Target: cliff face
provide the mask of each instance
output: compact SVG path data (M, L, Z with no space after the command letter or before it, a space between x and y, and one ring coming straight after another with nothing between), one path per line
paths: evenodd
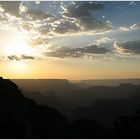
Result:
M34 101L23 96L18 88L16 84L15 84L9 80L0 78L0 129L1 135L0 133L0 138L57 138L61 137L61 139L64 135L65 127L66 127L68 123L67 119L63 116L56 110L47 106L45 106L37 105Z

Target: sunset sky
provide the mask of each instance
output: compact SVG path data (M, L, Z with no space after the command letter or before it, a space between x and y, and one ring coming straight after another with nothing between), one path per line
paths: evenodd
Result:
M16 1L18 2L10 1L1 1L0 4L0 76L7 78L56 78L73 80L88 79L112 79L135 78L140 78L140 2L128 1L124 2L112 1L107 2L103 1L89 2L91 1L63 1L65 2L57 1Z

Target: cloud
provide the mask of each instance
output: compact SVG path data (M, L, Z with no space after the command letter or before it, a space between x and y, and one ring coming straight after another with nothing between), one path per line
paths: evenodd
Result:
M98 40L97 41L97 45L108 43L112 42L113 40L113 39L106 36L107 37L103 37Z
M12 56L7 56L7 59L10 60L14 60L18 61L23 60L31 60L36 59L32 56L22 55L21 56L11 55Z
M63 11L60 10L62 5L59 6L59 10L57 11L47 11L46 7L44 11L43 10L40 6L40 4L38 4L37 8L29 6L31 3L26 2L14 1L6 1L4 2L0 2L0 6L5 10L3 11L2 12L0 8L0 29L3 30L9 31L9 32L14 34L15 35L21 34L27 38L27 43L34 47L47 46L45 45L52 41L51 40L54 36L54 38L60 35L64 35L68 33L71 34L82 33L82 32L86 33L93 32L103 32L111 29L110 23L103 21L99 20L95 17L92 14L93 11L98 11L102 10L105 6L105 5L98 2L77 2L76 1L74 5L67 3ZM103 47L101 47L92 45L84 48L72 48L68 49L60 48L62 49L57 49L48 53L47 55L53 56L66 57L80 57L85 55L86 54L102 54L106 53L107 50ZM34 57L21 56L19 57L14 55L12 56L7 56L7 59L12 60L30 59L34 59ZM47 6L49 7L53 6L53 3L56 7L55 3L47 2L43 2L43 6L49 4L51 5Z
M32 17L34 21L35 20L40 20L49 18L53 18L54 16L54 15L47 13L44 12L39 10L35 10L31 9L31 10L26 7L22 2L18 1L1 1L0 4L2 8L3 8L5 12L18 17L20 16L22 19L22 14L19 12L25 12L27 17L27 15L28 15Z
M130 31L130 28L128 27L120 27L121 32L122 31L127 31L125 32Z
M73 33L79 31L80 31L80 27L79 27L74 23L69 20L65 21L60 22L60 24L58 24L56 28L55 27L54 32L62 34L69 33L69 32Z
M86 2L80 7L87 11L91 10L95 11L98 10L102 10L104 8L104 4L99 3L95 4L95 2Z
M84 53L95 54L105 54L109 52L110 52L110 50L106 48L102 47L97 47L99 46L92 44L94 45L90 45L82 48L75 48L76 51Z
M140 28L140 23L136 24L134 24L131 26L130 27L131 30L135 30Z
M118 53L123 54L131 54L140 55L140 40L135 40L133 41L126 41L119 43L115 42L117 43L114 43L114 47L117 51Z
M97 10L101 10L105 7L104 6L103 4L95 4L92 2L75 2L75 4L61 9L65 9L64 10L62 13L63 18L57 21L56 23L53 31L60 34L70 33L74 33L83 32L92 31L97 32L97 30L101 32L112 29L111 28L111 24L107 22L104 22L92 16L91 12Z
M58 12L47 11L41 9L40 5L49 5L48 8L56 4L52 2L40 2L37 7L32 7L28 5L31 5L36 2L31 2L9 1L0 2L1 6L5 11L1 12L0 15L0 29L5 30L9 30L9 31L14 33L18 32L24 34L28 39L29 43L34 45L33 46L35 47L39 45L43 45L51 38L56 37L60 35L64 35L68 33L70 34L74 34L84 32L84 33L95 32L103 32L111 29L110 23L108 23L104 21L99 20L96 18L92 16L91 12L94 11L99 11L103 9L105 5L98 2L73 2L74 4L71 2L67 2L66 5L62 2L58 3L60 4ZM62 9L61 9L64 5L66 7Z
M56 57L63 58L67 57L74 58L81 58L85 56L90 56L96 54L105 54L110 52L112 50L103 47L99 47L96 45L92 45L94 44L90 45L89 45L85 47L79 48L71 48L61 47L57 48L53 47L49 47L46 53L43 54L47 57Z
M125 27L126 26L120 27L121 32L122 31L127 31L125 32L130 31L131 31L135 30L140 29L140 23L136 23L138 24L134 24L130 26L127 26Z
M82 17L81 19L80 17L79 23L83 28L83 30L88 31L99 31L97 32L102 31L100 32L106 31L111 29L111 27L108 23L95 19L97 18L91 17Z
M62 13L66 16L69 17L79 18L89 16L87 17L91 16L91 15L90 11L101 10L105 7L104 6L103 4L96 4L88 2L83 2L83 4L74 6L73 5L67 8L66 12Z
M136 2L132 1L128 4L131 5L136 5Z
M69 7L63 12L63 16L67 18L74 18L79 26L81 26L82 31L87 31L91 30L90 31L94 30L95 32L95 30L102 31L110 30L111 29L111 25L106 22L99 20L96 18L92 16L91 12L97 10L102 10L104 7L104 5L99 3L97 4L96 4L92 2L84 2L80 5L74 5L73 7L73 5Z
M27 14L33 18L33 20L41 20L50 18L54 18L54 15L50 14L51 13L46 13L39 10L29 10L28 8L27 13Z
M0 1L0 4L1 6L5 11L6 12L16 16L19 16L19 8L21 4L21 2L19 1L7 1L9 2L5 1Z

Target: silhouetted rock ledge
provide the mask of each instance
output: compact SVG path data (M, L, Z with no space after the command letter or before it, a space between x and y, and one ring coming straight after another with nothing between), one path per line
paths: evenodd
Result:
M65 137L65 130L67 126L68 122L67 119L56 110L45 105L38 105L31 99L24 97L21 93L16 84L11 81L7 79L2 79L4 78L0 77L0 138L61 138Z
M20 90L19 90L17 85L11 81L7 79L2 79L4 78L0 77L0 94L1 92L0 97L2 95L6 95L4 96L11 94L9 93L14 93L14 94L10 96L12 96L16 94L20 94Z

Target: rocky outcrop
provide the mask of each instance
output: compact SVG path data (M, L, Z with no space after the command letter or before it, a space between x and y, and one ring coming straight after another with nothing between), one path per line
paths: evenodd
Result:
M16 84L11 81L7 79L0 78L0 129L1 135L0 133L0 138L62 138L66 135L64 133L65 131L65 127L67 127L68 123L67 119L56 110L45 105L38 105L31 99L24 97L21 93Z

